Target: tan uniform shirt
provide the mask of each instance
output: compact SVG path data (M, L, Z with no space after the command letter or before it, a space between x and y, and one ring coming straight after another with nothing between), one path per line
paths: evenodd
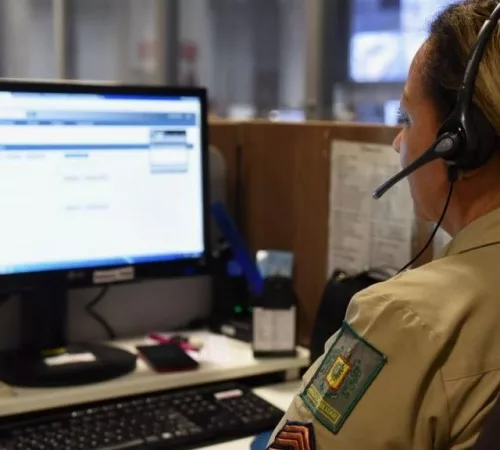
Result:
M459 450L471 448L477 437L486 414L492 408L500 386L500 209L478 219L466 227L433 262L371 287L355 296L349 306L344 327L327 342L324 355L310 368L304 377L302 387L270 441L270 448L305 448L324 450Z

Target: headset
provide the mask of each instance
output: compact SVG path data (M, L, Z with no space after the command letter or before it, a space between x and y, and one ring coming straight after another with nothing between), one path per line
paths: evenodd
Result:
M415 258L403 268L400 272L411 266L423 253L431 243L443 219L449 204L454 183L462 172L479 168L488 162L497 148L499 141L498 133L483 113L473 102L474 90L480 63L484 54L486 46L491 39L496 26L500 20L500 2L483 25L469 56L463 80L460 86L455 107L438 131L436 139L432 146L418 158L381 185L373 193L374 199L379 199L390 189L399 182L423 166L440 158L446 162L448 169L448 176L450 183L450 191L441 216L428 242Z

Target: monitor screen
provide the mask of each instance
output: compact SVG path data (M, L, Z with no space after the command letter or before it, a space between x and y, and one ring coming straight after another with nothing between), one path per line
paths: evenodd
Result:
M200 257L205 252L202 159L202 105L199 97L155 95L22 92L0 90L0 210L2 215L0 239L0 275L127 265L180 260Z
M384 124L386 125L393 126L400 125L400 113L399 115L400 107L400 99L395 99L393 100L389 100L384 103Z

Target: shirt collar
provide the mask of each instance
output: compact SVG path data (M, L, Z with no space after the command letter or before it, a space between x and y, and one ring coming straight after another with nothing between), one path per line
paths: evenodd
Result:
M438 257L439 258L465 252L496 243L500 243L500 208L488 213L478 218L469 224L451 241L443 249Z

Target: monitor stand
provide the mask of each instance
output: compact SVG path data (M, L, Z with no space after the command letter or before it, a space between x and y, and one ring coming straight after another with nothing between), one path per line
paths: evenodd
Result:
M68 387L109 380L132 372L136 366L136 356L128 351L106 345L87 343L67 345L66 337L67 311L67 289L63 287L45 286L23 291L21 295L20 339L21 344L18 350L0 353L0 379L10 385L26 387Z

